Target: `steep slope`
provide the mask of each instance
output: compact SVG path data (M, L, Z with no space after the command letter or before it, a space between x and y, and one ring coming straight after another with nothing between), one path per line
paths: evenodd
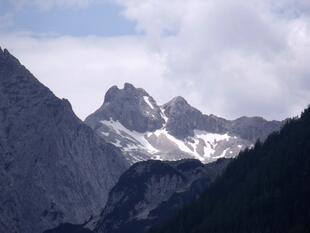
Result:
M258 139L264 140L268 134L279 129L283 123L276 121L267 121L262 118L256 117L243 117L233 121L226 120L212 115L206 115L188 104L188 103L183 97L177 97L162 106L158 106L155 100L144 90L140 88L136 88L127 82L122 90L115 86L109 89L105 97L104 103L97 111L86 118L85 122L97 132L102 138L120 148L126 156L130 163L151 159L168 160L175 160L189 158L198 159L204 163L212 162L219 158L229 158L234 157L243 149L252 145Z
M205 192L200 199L184 210L179 212L178 217L156 232L165 233L175 232L182 233L194 233L211 232L224 233L228 232L235 233L244 233L248 232L257 233L285 233L310 232L310 142L310 107L302 113L301 117L289 120L279 133L272 134L263 144L257 143L254 148L241 153L237 159L230 163L221 177Z
M99 213L106 202L108 193L120 175L128 166L119 149L105 142L92 132L93 131L75 116L68 101L59 99L37 80L33 76L24 66L6 50L0 49L0 180L0 232L13 233L13 232L38 233L64 222L83 223L92 215Z
M174 98L170 101L167 104L163 105L164 112L168 119L166 126L167 131L172 135L179 139L183 139L190 136L193 137L195 134L194 130L203 130L209 132L223 134L227 132L226 126L228 123L225 119L219 118L215 116L211 117L204 115L198 110L188 104L188 103L184 98L179 96Z
M151 228L159 225L171 218L179 209L199 196L227 165L230 160L220 160L214 163L204 165L197 160L184 160L172 162L151 161L136 163L127 171L122 175L119 181L112 190L109 195L109 199L97 225L95 232L102 233L126 233L130 232L141 233L147 232Z

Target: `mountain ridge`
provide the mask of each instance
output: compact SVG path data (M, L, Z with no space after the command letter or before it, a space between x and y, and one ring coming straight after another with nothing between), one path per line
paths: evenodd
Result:
M109 199L106 206L97 222L94 232L99 233L125 233L129 232L142 233L146 232L153 227L158 226L173 217L174 213L192 201L199 197L226 167L231 160L220 160L216 162L204 165L199 160L189 160L169 161L163 161L149 160L136 163L129 168L121 177L109 194Z
M283 123L279 121L268 121L260 117L241 117L234 120L229 120L213 115L207 115L190 105L183 97L179 96L160 106L144 89L135 87L131 84L125 83L122 89L115 86L111 87L107 92L105 96L104 102L100 108L92 114L86 118L85 123L91 127L105 140L121 148L123 152L128 158L131 163L150 159L173 160L190 158L194 158L206 163L224 157L228 158L236 156L241 150L254 144L256 140L264 140L270 132L279 130Z

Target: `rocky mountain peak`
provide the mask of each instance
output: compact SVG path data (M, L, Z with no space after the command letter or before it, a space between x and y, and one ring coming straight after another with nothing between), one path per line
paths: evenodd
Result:
M0 61L2 64L11 62L12 63L19 64L19 62L15 57L11 55L9 51L6 49L1 50L3 49L0 47Z
M182 112L187 111L185 112L191 111L200 112L189 104L183 97L179 96L178 96L176 97L175 97L163 106L164 110L165 110L165 114L168 116L172 114L182 114Z
M3 50L0 46L0 59L11 59L13 61L18 61L18 59L11 54L8 49L4 48Z
M178 97L175 97L171 100L162 106L165 112L165 113L168 117L171 116L188 114L189 113L193 113L201 115L203 114L200 111L189 104L186 99L180 96L176 96Z
M139 88L136 88L133 84L129 83L125 82L127 83L124 83L124 89L127 90L136 90Z
M120 90L118 87L118 86L115 85L110 88L108 90L105 95L104 99L104 103L113 101L113 99L117 97Z
M148 93L143 89L141 88L137 88L133 85L129 83L125 83L123 89L121 89L117 86L115 85L108 89L108 90L105 96L104 103L105 105L114 101L118 101L122 100L123 101L126 99L134 100L138 101L139 99L145 97L143 96L150 97Z
M182 97L180 96L176 96L178 97L174 97L169 103L171 105L189 105L187 101Z
M242 117L236 120L231 121L214 115L207 115L190 105L183 97L179 96L174 98L167 103L159 107L153 98L143 89L135 87L127 82L121 90L116 86L111 87L106 95L104 103L99 110L86 119L86 123L98 133L104 140L113 144L121 149L131 163L151 159L175 160L185 158L197 158L206 163L221 157L230 158L236 156L240 150L254 143L258 139L264 140L268 134L281 128L281 122L269 122L260 117Z
M193 135L193 129L197 128L197 123L198 125L204 115L200 111L188 104L188 102L182 97L179 96L174 98L166 104L163 107L165 114L168 118L168 121L166 125L167 130L173 135L178 138L182 138Z
M120 174L126 169L128 165L119 149L103 141L86 125L75 116L68 101L57 98L48 88L43 85L13 56L6 50L0 50L0 57L0 174L0 182L1 186L0 199L0 231L9 233L18 232L27 232L39 233L65 222L80 224L86 221L92 215L96 215L105 204L108 193L117 180Z
M135 87L131 84L125 83L123 89L120 89L116 86L111 87L106 94L104 102L100 109L86 119L87 124L95 128L97 127L94 124L104 120L109 121L111 120L120 122L124 126L128 129L134 131L140 132L153 131L157 129L161 128L165 121L164 120L160 109L156 102L144 89Z
M4 51L5 50L7 49L5 49L3 50L1 46L0 48L0 55L3 55Z

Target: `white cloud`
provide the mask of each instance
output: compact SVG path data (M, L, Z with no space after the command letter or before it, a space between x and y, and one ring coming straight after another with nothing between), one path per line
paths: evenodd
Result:
M164 78L163 73L165 70L165 66L159 56L148 49L142 38L136 37L125 37L111 38L89 37L80 38L68 37L34 37L30 35L9 35L1 37L2 42L8 47L12 54L16 55L20 60L36 77L53 91L58 96L64 98L68 98L71 102L76 113L83 119L98 108L103 102L104 96L108 88L115 84L121 86L126 82L130 82L140 87L143 87L156 96L161 100L165 100L171 98L176 92L173 87Z
M31 35L6 35L1 37L4 46L8 47L48 86L59 96L69 98L79 116L83 118L101 105L106 90L114 84L121 85L126 81L144 88L162 103L177 95L181 95L188 99L190 103L207 113L212 113L229 118L233 118L243 115L260 115L270 119L281 119L298 114L310 101L310 27L309 2L304 0L255 0L251 1L241 0L114 0L122 7L124 16L137 23L137 30L145 34L126 37L88 37L84 38L62 37L46 37L38 38Z
M124 9L124 15L132 20L136 20L138 27L146 33L146 38L157 39L149 41L165 57L168 71L165 75L167 80L173 80L185 93L180 93L190 98L194 103L205 111L211 113L216 113L228 117L236 117L242 115L262 115L268 118L284 118L289 115L294 115L310 102L310 94L301 87L310 84L310 69L307 63L310 53L309 41L310 37L309 27L310 23L308 12L309 6L309 1L295 0L276 1L272 0L257 1L235 0L196 0L166 1L150 0L146 1L132 0L116 0ZM166 31L175 32L167 37Z

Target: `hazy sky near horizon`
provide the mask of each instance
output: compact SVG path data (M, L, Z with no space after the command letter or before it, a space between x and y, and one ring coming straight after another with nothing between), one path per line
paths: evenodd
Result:
M83 119L98 108L102 104L106 90L113 85L123 86L125 81L146 89L161 105L177 95L185 97L189 103L208 114L214 114L231 119L244 115L251 116L258 115L270 119L283 119L289 116L295 116L310 103L310 0L304 0L168 0L4 0L0 0L0 46L8 49L42 82L46 85L59 97L69 99L77 115Z

